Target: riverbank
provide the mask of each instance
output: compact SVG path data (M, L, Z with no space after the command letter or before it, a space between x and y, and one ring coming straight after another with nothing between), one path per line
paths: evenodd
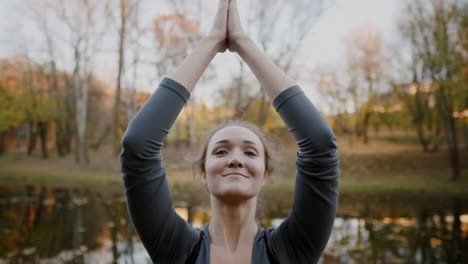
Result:
M358 143L349 144L344 138L340 143L340 195L381 195L422 194L432 196L459 196L468 195L468 162L466 158L462 158L463 165L462 176L458 182L451 181L451 171L446 153L442 151L435 153L422 153L417 145L405 145L383 140L374 140L368 145L363 146ZM68 187L98 188L104 190L122 190L122 183L118 157L108 148L104 147L97 152L90 152L90 162L87 166L77 165L72 156L60 158L52 152L48 160L41 160L38 153L29 157L21 152L7 154L0 157L0 185L22 185L26 184ZM183 191L188 190L201 190L200 182L191 165L195 155L180 156L180 153L191 153L185 149L178 149L167 147L163 153L169 182L175 190ZM293 172L296 147L281 146L281 158L275 171L275 177L265 186L265 193L277 194L282 193L287 196L293 193L294 187ZM461 157L467 157L468 152L463 152Z

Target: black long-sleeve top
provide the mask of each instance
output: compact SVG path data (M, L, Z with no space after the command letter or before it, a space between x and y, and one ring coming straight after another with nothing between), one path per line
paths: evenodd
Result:
M164 78L157 89L131 121L122 139L122 151L120 155L121 168L128 208L133 223L145 247L154 263L185 263L190 258L196 263L210 263L208 226L202 231L192 227L175 212L172 201L161 154L161 149L166 136L191 94L179 83L169 78ZM299 86L295 85L280 93L273 101L273 105L296 140L298 147L296 163L294 200L291 212L278 228L265 230L259 226L252 253L252 263L316 263L322 254L331 233L337 207L338 191L339 160L335 135L325 120L305 95Z

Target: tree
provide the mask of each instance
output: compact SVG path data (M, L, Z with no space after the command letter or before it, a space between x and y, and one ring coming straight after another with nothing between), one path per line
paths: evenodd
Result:
M120 0L118 20L117 30L118 34L118 71L117 75L116 88L113 119L114 151L115 155L120 153L120 143L123 131L121 128L121 106L122 80L125 70L125 65L126 51L129 43L128 42L129 36L132 30L139 30L135 22L139 21L137 19L137 11L140 0ZM132 94L134 99L136 94ZM112 17L114 21L117 20Z
M347 69L350 81L348 89L352 96L355 106L355 114L357 119L356 126L356 131L359 136L362 136L364 143L368 143L368 129L373 112L373 108L377 94L383 90L384 79L383 68L384 57L383 48L379 33L372 28L362 28L357 32L353 32L350 38L351 43L348 47L347 52L348 56L347 61Z
M457 65L457 75L460 81L461 89L458 90L461 91L461 94L457 95L459 99L458 101L458 116L463 123L463 133L465 148L465 150L468 150L468 3L466 3L457 10L458 23L458 43L455 54L455 61Z
M50 98L49 84L46 75L44 67L40 66L33 66L29 58L26 58L27 64L25 65L24 74L21 80L22 86L24 90L24 97L25 101L23 101L26 117L26 121L28 122L30 130L29 137L29 141L27 153L31 155L36 146L36 139L38 135L40 139L42 158L47 160L48 156L48 151L47 147L49 124L53 117L52 109L53 109Z
M456 60L456 49L460 38L457 34L458 20L457 12L460 8L460 1L451 0L447 1L436 0L426 1L419 0L408 3L404 22L412 30L408 30L411 34L406 35L415 51L416 55L413 59L422 64L423 80L429 82L434 88L435 106L442 121L452 169L452 179L455 181L459 179L461 174L459 147L458 145L459 137L457 129L457 121L454 115L457 108L457 103L456 96L466 94L466 90L457 75L457 69L459 65Z
M304 72L300 72L295 66L306 37L322 13L328 1L324 0L316 1L305 0L295 1L287 1L283 0L277 1L264 0L251 2L250 3L249 11L246 28L276 65L292 78L296 78ZM236 78L237 84L235 88L238 93L236 106L235 117L242 117L242 113L246 111L254 101L258 98L260 99L259 109L256 123L260 128L264 127L266 121L269 117L268 104L268 100L262 86L255 90L259 91L255 96L251 96L249 85L243 85L250 82L243 76L244 72L241 66L240 76ZM288 26L285 27L283 21L288 21ZM241 60L240 64L245 64Z
M73 122L71 104L71 91L68 90L69 86L63 86L66 88L61 90L60 83L61 76L57 66L56 51L57 47L56 42L56 38L51 29L51 17L48 12L54 9L51 2L26 1L25 6L26 10L30 13L30 17L39 30L38 31L43 35L43 39L45 43L49 66L47 75L52 89L54 101L54 116L53 120L55 124L55 139L56 149L60 158L71 152L71 143ZM64 96L66 94L69 96Z
M41 144L41 154L45 160L48 156L47 144L49 124L53 117L53 108L46 68L44 65L37 65L32 63L28 57L22 56L9 59L5 59L0 62L2 73L0 77L0 101L5 108L0 112L0 137L3 138L5 134L9 129L13 129L25 122L29 125L29 140L27 154L31 155L35 148L38 136ZM5 146L0 146L1 151L5 150Z
M408 44L410 52L409 53L408 61L404 61L401 55L399 56L396 54L401 52L401 47L395 51L396 58L399 58L399 65L404 65L400 73L404 76L403 78L409 80L407 84L393 84L393 90L399 97L405 106L412 118L412 123L416 130L419 142L422 147L423 152L437 151L441 138L441 120L435 107L435 90L432 84L428 82L424 82L424 63L420 60L418 60L419 56L418 44L416 36L416 27L413 25L408 26L405 20L402 20L399 26L401 34ZM400 45L405 46L405 42Z
M324 100L324 103L327 107L329 115L333 116L333 125L335 132L352 133L353 129L350 123L351 115L349 112L351 102L350 98L350 94L345 83L341 81L337 70L324 66L320 66L315 70L314 79L319 92Z
M18 107L23 105L23 89L20 89L20 71L22 63L21 60L17 61L13 60L4 60L0 61L0 103L1 107L0 116L0 155L6 151L5 140L7 133L11 127L15 127L22 123L25 118L25 112L22 107Z
M428 83L423 83L419 82L417 76L413 78L413 82L406 85L393 85L393 92L400 98L412 119L412 123L416 130L419 142L423 152L433 152L438 150L442 138L441 129L441 121L437 111L435 108L435 99L432 86ZM414 76L418 73L414 72Z
M159 16L154 21L154 32L158 51L156 65L157 70L160 75L173 71L185 58L187 54L202 37L199 26L201 17L189 18L186 10L181 10L179 6L179 1L174 1L173 6L176 11L172 14ZM194 112L196 101L192 96L189 102L191 111L186 121L188 125L189 136L186 141L192 150L194 146L195 134L195 117ZM182 132L181 125L182 119L178 119L174 125L174 129L177 136L176 142L182 142ZM188 4L185 8L191 7Z
M98 20L106 16L101 16L106 8L107 2L91 0L83 0L79 1L60 1L56 9L58 17L63 21L69 31L71 38L70 42L73 54L74 64L71 83L75 100L76 113L75 161L78 163L83 163L87 164L89 161L87 149L87 138L86 133L88 96L89 86L93 76L93 60L98 47L106 29L106 23Z

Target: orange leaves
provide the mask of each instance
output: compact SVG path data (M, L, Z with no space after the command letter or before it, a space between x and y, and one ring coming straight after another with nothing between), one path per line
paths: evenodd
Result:
M198 26L196 21L189 19L182 14L175 14L171 15L162 15L155 19L154 24L154 28L156 37L158 41L162 44L173 44L177 45L182 41L187 34L196 33L198 30Z

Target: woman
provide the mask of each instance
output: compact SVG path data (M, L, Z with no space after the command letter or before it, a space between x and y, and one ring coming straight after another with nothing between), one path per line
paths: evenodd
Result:
M324 119L304 94L301 89L267 58L244 32L239 19L236 0L220 0L214 24L210 32L172 75L162 80L159 87L134 118L126 131L122 141L121 165L128 207L133 223L154 263L316 263L325 247L331 232L337 207L338 185L338 157L334 134ZM265 230L255 222L255 215L257 196L270 172L268 164L269 157L261 135L244 123L229 123L216 130L205 147L201 164L203 179L210 194L212 219L203 231L193 228L174 212L161 156L161 148L167 134L187 100L194 86L210 62L218 52L223 52L227 49L238 53L251 69L272 100L274 106L295 138L299 148L296 165L296 183L293 207L289 217L276 229Z

